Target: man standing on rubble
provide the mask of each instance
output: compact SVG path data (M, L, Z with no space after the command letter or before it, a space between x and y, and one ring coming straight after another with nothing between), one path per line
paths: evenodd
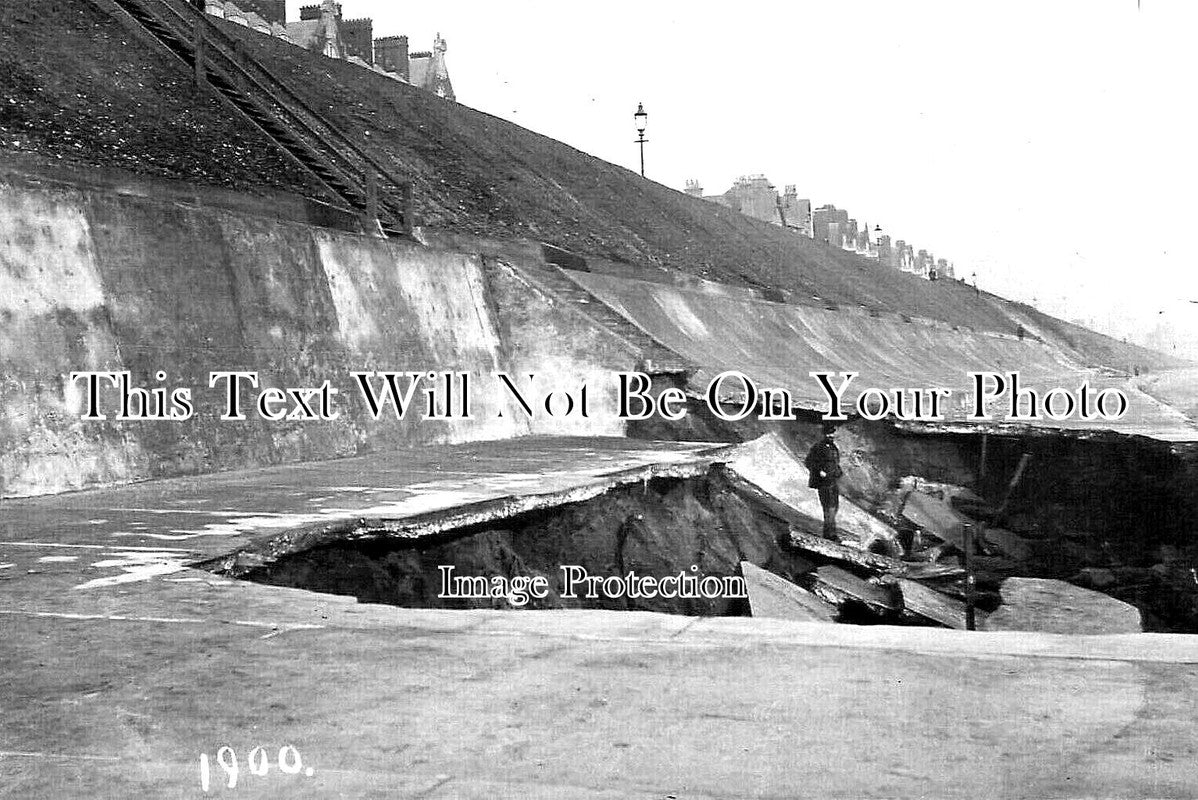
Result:
M839 497L838 480L842 474L839 451L834 441L835 426L825 423L821 440L815 443L806 456L805 465L809 473L809 487L817 489L824 516L823 533L825 538L836 539L836 517Z

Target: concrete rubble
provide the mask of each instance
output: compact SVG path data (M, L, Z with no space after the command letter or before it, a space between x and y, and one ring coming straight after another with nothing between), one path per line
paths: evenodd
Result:
M837 615L837 608L809 591L747 561L741 561L742 574L746 580L752 617L784 619L799 621L834 622Z
M897 580L901 593L904 610L918 617L931 620L947 627L957 629L965 629L966 609L962 602L934 590L914 580L901 578Z
M812 593L842 608L849 604L859 604L871 611L885 616L895 613L902 608L901 598L886 584L873 580L863 579L843 568L832 565L825 565L817 569L809 578Z
M898 542L899 533L844 497L841 507L850 509L843 539L835 543L819 535L818 509L795 453L774 433L736 448L729 455L728 470L744 479L737 489L792 524L784 544L813 561L811 571L793 576L789 587L781 577L766 578L760 569L742 562L745 577L752 575L750 595L753 615L800 619L810 618L814 598L840 611L839 621L847 621L846 609L862 610L880 620L905 620L959 629L966 629L965 570L961 563L967 526L976 527L980 535L974 543L975 574L983 587L993 586L998 592L975 592L977 626L983 630L1022 630L1080 634L1118 633L1143 630L1138 609L1093 590L1059 581L1007 575L1034 556L1035 548L1026 538L1003 528L990 529L953 506L994 514L995 507L967 488L906 478L901 483L901 518L916 530L912 540L922 546L902 559L869 550L870 545ZM1089 570L1083 575L1096 589L1113 581L1104 571Z
M1090 635L1141 632L1141 613L1134 607L1102 593L1082 588L1057 580L1015 577L1004 581L1001 588L1002 605L979 625L983 631L1037 631L1041 632Z

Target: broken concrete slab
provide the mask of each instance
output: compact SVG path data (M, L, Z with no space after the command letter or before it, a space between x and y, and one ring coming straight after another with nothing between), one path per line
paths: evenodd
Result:
M991 631L1031 631L1070 634L1086 634L1090 635L1141 632L1142 628L1141 614L1135 607L1101 593L1075 586L1059 580L1011 577L1005 580L1000 587L1002 604L979 625L979 629Z
M944 541L959 547L963 547L964 536L963 531L964 526L969 521L953 510L948 503L916 491L909 494L903 509L903 517L913 524L931 533Z
M904 610L954 629L964 630L966 626L965 617L965 603L924 586L916 581L900 578L897 583L901 591ZM978 619L982 616L979 612Z
M851 601L858 601L877 613L888 613L900 610L901 604L896 592L887 587L861 578L839 567L829 565L818 568L812 577L811 591L819 597L838 606Z
M972 561L972 567L979 587L990 586L997 589L1006 578L1024 574L1021 564L1010 558L1002 555L975 555Z
M896 574L904 574L908 568L906 564L900 560L886 555L865 551L791 528L789 532L788 543L794 548L869 569Z
M971 494L972 495L957 495L950 498L950 505L957 511L976 520L992 520L999 510L998 506L984 499Z
M800 458L777 433L771 433L738 446L728 454L727 468L783 503L805 519L809 530L819 530L822 526L822 510L816 491L808 487L808 473ZM842 496L837 521L840 532L848 536L861 550L867 550L875 541L882 540L889 552L902 552L894 529L878 520L866 511Z
M771 618L810 622L835 622L838 614L836 607L822 600L811 592L748 561L741 561L741 568L747 589L752 616L756 618Z
M983 532L982 548L993 549L1015 561L1030 561L1034 555L1034 548L1026 539L1008 530L1001 528L986 528Z
M906 570L905 577L912 580L924 580L954 578L965 574L964 568L958 563L930 563L908 565Z
M986 501L978 495L970 488L956 484L933 481L914 475L907 475L900 479L899 484L901 491L917 491L923 494L955 505L958 500L967 503L985 503Z

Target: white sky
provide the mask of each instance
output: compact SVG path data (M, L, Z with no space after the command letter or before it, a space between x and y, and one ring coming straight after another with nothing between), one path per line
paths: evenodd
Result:
M640 101L649 113L646 155L648 177L681 191L687 178L697 178L709 194L722 193L741 174L764 173L778 186L795 183L802 197L848 209L851 216L955 263L959 277L976 271L981 287L1139 341L1161 322L1172 326L1174 342L1198 358L1198 293L1192 226L1198 218L1198 129L1194 83L1198 76L1198 3L1183 0L1035 0L991 2L866 0L700 3L613 0L600 4L545 1L397 3L392 0L342 0L345 17L373 16L376 35L408 34L413 50L429 49L438 30L448 41L447 59L458 100L633 170L639 168L632 114ZM300 1L289 0L289 18L297 18Z

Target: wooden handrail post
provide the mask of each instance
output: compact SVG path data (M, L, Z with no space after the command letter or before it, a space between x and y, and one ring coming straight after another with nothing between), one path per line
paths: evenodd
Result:
M377 221L379 218L379 201L378 180L377 175L374 170L368 168L366 172L366 213L371 221Z
M205 49L205 39L203 29L203 24L204 20L201 17L196 19L194 27L193 49L194 51L194 72L196 85L202 88L205 86L206 82L204 62L205 58L204 47Z
M413 213L413 194L412 183L406 180L401 187L401 194L402 206L401 210L403 215L402 228L405 234L409 236L413 235L414 224Z

